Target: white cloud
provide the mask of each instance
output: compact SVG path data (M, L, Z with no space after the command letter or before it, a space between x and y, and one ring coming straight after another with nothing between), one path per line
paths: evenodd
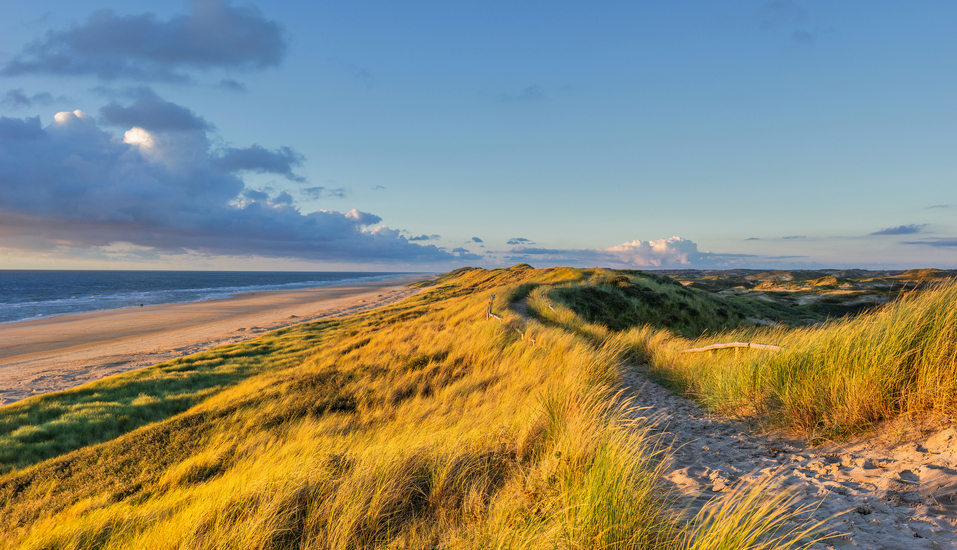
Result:
M697 244L689 240L676 236L672 238L649 241L635 240L597 251L618 263L634 266L643 267L685 266L702 261L702 254L698 251Z
M518 246L511 249L512 255L506 257L508 261L516 262L523 261L531 262L537 265L555 265L600 266L623 269L636 268L724 268L741 267L746 261L759 257L745 254L719 254L699 251L697 243L677 236L666 239L644 241L636 240L607 248L591 249L572 249L568 250Z
M150 148L154 146L154 140L152 135L147 131L139 127L134 127L124 133L124 142L132 145L136 145L142 147Z
M356 222L358 225L369 225L379 223L381 218L373 214L362 212L354 208L345 214L345 217Z
M54 115L54 122L61 125L67 125L77 121L87 122L92 121L92 118L84 112L80 110L76 110L72 112L67 111L59 112Z

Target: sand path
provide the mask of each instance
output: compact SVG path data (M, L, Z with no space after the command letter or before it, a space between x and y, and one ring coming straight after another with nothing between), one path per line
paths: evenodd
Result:
M854 442L808 447L799 441L752 433L746 425L708 413L689 400L676 395L645 377L636 367L625 367L622 374L626 397L633 400L635 417L650 418L673 451L664 478L683 499L690 512L698 511L707 501L739 483L772 477L800 497L795 506L817 506L812 521L831 519L826 533L841 535L811 546L816 549L844 549L857 548L879 550L957 548L957 430L950 428L934 431L900 444L885 436L873 436ZM528 322L535 322L528 314L525 298L509 305Z
M844 445L829 444L809 448L797 441L750 433L745 425L709 414L690 401L675 395L632 370L623 375L637 406L649 408L635 413L659 419L666 440L673 441L674 454L665 477L679 492L687 497L692 508L699 507L710 498L741 481L773 476L802 496L800 504L821 504L814 516L818 520L846 511L833 522L831 531L845 533L843 537L817 544L814 548L918 549L957 548L957 431L951 428L926 436L919 441L896 445L874 438Z
M383 281L295 290L248 293L221 300L147 306L60 316L30 321L0 324L0 406L32 395L67 389L117 373L147 366L221 345L246 340L268 331L304 322L347 315L383 306L403 299L418 292L403 285L432 277L426 275L415 275Z

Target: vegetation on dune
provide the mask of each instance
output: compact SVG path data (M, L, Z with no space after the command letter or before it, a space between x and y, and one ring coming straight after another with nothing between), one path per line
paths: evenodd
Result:
M803 431L812 438L844 436L896 417L930 412L952 414L957 398L957 284L941 285L858 316L832 320L814 327L754 326L749 319L773 316L799 324L814 312L736 295L714 295L654 274L631 271L556 269L535 270L525 264L506 270L461 269L421 285L424 293L395 306L345 319L300 325L236 344L0 408L0 528L6 548L606 548L794 547L817 526L803 527L787 496L766 483L731 491L710 504L695 518L683 518L659 482L666 451L647 425L627 420L635 415L616 393L618 371L629 362L646 362L649 373L715 411ZM782 352L751 351L684 354L683 349L740 340L782 345ZM842 282L827 274L803 279L823 289ZM530 319L509 307L520 300ZM921 271L911 277L938 277Z
M636 343L623 337L635 331L614 332L547 301L546 293L608 275L604 270L535 269L522 265L506 270L463 269L443 277L419 295L394 306L340 320L300 325L237 344L1 408L4 474L0 478L0 547L8 548L621 548L704 548L714 542L729 547L792 547L807 531L794 528L797 510L771 514L762 507L768 486L728 493L696 518L682 518L659 481L666 449L617 392L617 376ZM507 306L527 296L530 311L543 322L530 321ZM485 316L490 300L501 321ZM758 514L767 521L745 521Z
M947 417L957 414L957 284L948 281L908 295L865 314L832 319L812 327L742 325L728 328L727 317L715 314L719 307L745 316L751 300L738 296L717 296L702 291L665 284L656 286L654 279L630 274L626 283L622 274L607 273L595 282L552 289L541 289L533 297L533 310L541 320L591 335L593 341L617 342L631 350L634 360L648 364L648 372L675 390L697 400L713 411L800 432L812 440L847 436L873 427L882 421L931 414ZM783 346L782 352L750 350L683 354L682 350L735 340ZM906 272L911 276L936 276L934 269ZM616 320L597 327L588 321L600 322L608 316ZM632 288L643 284L641 291L620 292L619 288ZM674 313L682 309L696 313L690 317ZM658 304L656 312L645 313L652 303Z
M598 269L589 271L590 276L579 284L569 284L550 290L548 294L561 302L586 321L615 330L647 326L668 330L674 334L688 338L695 338L707 332L714 333L749 325L757 318L766 322L801 327L835 318L858 314L875 309L878 305L873 302L848 303L840 299L828 297L810 303L789 305L740 295L723 296L697 288L692 284L685 285L668 277L640 271Z
M883 304L915 290L924 290L957 277L957 272L934 269L917 269L905 271L873 271L854 269L830 269L817 271L789 270L766 271L741 269L714 271L688 270L668 270L658 273L670 275L688 287L714 294L718 297L728 298L752 311L749 315L762 321L798 326L820 323L831 319L864 313L875 310Z
M706 331L717 331L738 326L744 322L749 311L737 302L729 302L705 292L687 288L670 278L642 272L595 270L584 284L566 285L551 290L549 294L572 309L577 316L590 323L602 325L613 330L648 325L669 329L673 332L688 337L694 337Z
M187 410L218 392L266 369L275 369L299 363L325 340L336 337L337 320L317 324L307 333L297 331L272 333L258 339L253 343L229 345L143 369L115 375L101 381L65 391L38 396L0 408L0 473L19 468L84 447L109 440L151 423L160 421Z
M651 371L717 412L737 415L770 425L796 429L812 439L841 437L865 430L884 420L930 414L953 416L957 408L957 285L951 283L905 297L874 312L809 328L754 327L705 336L692 341L672 336L646 327L618 335L622 342L629 342L650 365ZM723 341L748 341L782 345L782 352L753 351L682 354L680 350Z

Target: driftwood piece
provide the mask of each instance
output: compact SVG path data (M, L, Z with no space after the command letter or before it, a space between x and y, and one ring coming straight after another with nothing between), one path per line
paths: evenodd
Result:
M782 351L782 346L744 342L732 342L728 343L714 344L698 348L682 350L681 353L702 352L720 349L735 348L747 348L760 349L772 351Z

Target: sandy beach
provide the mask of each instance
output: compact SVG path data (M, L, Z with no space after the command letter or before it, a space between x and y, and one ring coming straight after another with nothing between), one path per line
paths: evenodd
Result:
M129 308L60 316L0 325L0 406L34 395L67 389L117 373L147 366L221 345L249 339L268 331L300 323L356 313L391 304L418 292L403 285L431 277L427 275L413 275L389 280L295 290L259 292L236 295L227 299Z

